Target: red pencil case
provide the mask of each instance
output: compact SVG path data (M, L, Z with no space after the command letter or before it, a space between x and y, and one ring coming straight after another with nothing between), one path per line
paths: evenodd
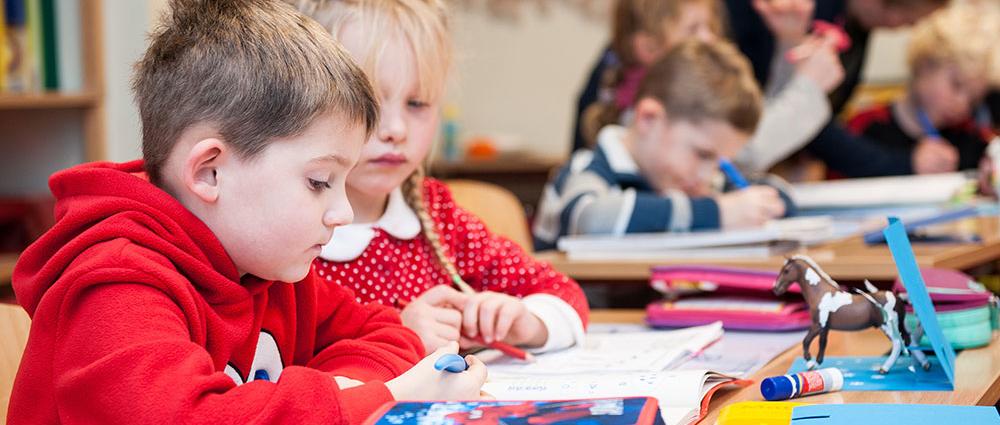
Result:
M787 298L774 296L771 290L778 273L743 269L706 266L663 266L652 269L651 286L666 295L667 299L651 303L647 307L646 323L654 327L687 327L722 321L724 328L732 330L777 331L787 331L805 329L811 325L808 307L798 294L794 294ZM799 288L792 286L789 292L798 292Z

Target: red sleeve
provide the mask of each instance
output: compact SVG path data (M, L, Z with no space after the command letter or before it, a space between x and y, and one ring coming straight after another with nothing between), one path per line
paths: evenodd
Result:
M100 284L67 296L61 310L52 371L59 416L63 423L206 423L321 423L340 424L360 421L380 404L393 399L383 383L371 383L341 392L328 373L305 367L292 366L285 368L276 383L257 381L237 386L231 378L217 369L208 351L193 340L188 326L197 326L197 320L189 320L179 306L161 290L142 284Z
M533 294L550 294L563 300L577 312L585 329L588 323L589 309L584 293L576 282L555 270L547 263L537 260L527 253L518 245L508 239L490 232L479 218L456 205L445 184L428 179L425 194L429 201L439 234L453 257L460 274L469 284L478 290L487 290L522 297Z
M419 338L414 332L402 325L398 312L393 309L377 303L360 304L352 291L336 284L327 284L310 273L311 284L315 289L317 303L316 332L317 353L307 366L365 382L372 380L387 381L399 376L424 357L424 348Z

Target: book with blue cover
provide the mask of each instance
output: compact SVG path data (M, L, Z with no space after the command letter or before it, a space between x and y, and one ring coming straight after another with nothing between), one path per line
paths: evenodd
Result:
M656 400L650 397L628 397L554 401L474 401L456 402L434 401L399 401L385 404L364 423L370 425L435 424L448 425L497 425L501 424L520 425L551 425L588 423L596 425L663 424Z

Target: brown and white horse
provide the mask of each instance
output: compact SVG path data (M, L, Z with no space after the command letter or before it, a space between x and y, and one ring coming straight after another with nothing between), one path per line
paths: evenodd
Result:
M884 375L895 363L901 351L909 355L910 336L905 326L905 305L898 295L890 291L879 291L866 281L867 292L855 289L855 295L845 291L808 256L796 255L786 260L773 287L775 295L782 295L792 283L798 283L804 298L810 309L812 324L803 341L803 355L809 369L813 369L823 362L829 329L855 331L873 327L880 329L892 343L892 350L878 371ZM930 366L922 352L913 349L914 358L925 370ZM819 335L819 350L815 361L811 359L810 347L812 340Z

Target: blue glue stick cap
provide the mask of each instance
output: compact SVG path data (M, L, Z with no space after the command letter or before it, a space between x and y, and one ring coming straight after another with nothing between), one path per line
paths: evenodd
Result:
M455 354L445 354L437 359L434 365L435 369L441 371L441 370L456 373L465 371L468 367L468 365L462 356Z
M784 400L791 398L794 391L791 379L784 376L775 376L762 380L760 386L761 393L764 398L769 401Z

